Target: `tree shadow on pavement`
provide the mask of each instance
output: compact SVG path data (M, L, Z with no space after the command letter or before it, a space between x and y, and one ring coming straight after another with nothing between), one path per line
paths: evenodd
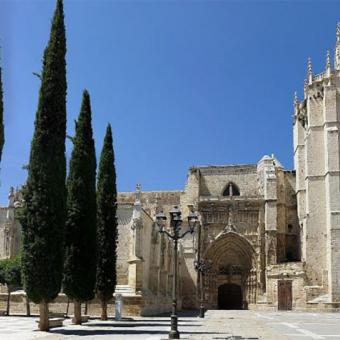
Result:
M171 325L168 323L122 323L115 322L113 323L110 322L106 323L86 323L82 324L82 326L91 327L125 327L129 328L136 327L165 327ZM180 325L183 326L192 326L190 325Z
M164 331L158 330L114 330L116 329L108 330L99 330L79 329L54 329L49 332L51 334L74 335L81 336L108 335L116 335L120 334L121 335L156 334L167 334L170 332L167 330L162 330ZM188 332L184 331L180 331L181 334L195 334L199 335L210 334L216 334L216 332L200 332L192 331ZM221 335L225 333L220 333Z
M165 317L162 319L143 319L145 318L137 319L132 319L127 321L132 322L170 322L170 315L169 317ZM200 322L202 319L197 318L197 320L188 319L184 317L179 316L178 321L179 322ZM115 321L115 319L111 319L114 321ZM126 320L121 320L124 321Z

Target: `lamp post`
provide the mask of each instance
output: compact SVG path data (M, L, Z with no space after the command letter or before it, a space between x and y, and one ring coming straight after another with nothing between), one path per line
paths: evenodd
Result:
M182 221L181 212L176 205L169 213L170 215L170 230L169 232L165 229L166 225L166 215L162 212L158 213L155 218L160 233L165 235L173 241L174 256L173 265L173 276L172 299L171 329L169 333L169 339L180 339L180 334L178 330L177 302L177 287L178 265L178 240L182 238L189 233L193 233L198 222L198 214L195 212L191 212L188 217L188 221L189 229L181 234Z
M210 260L206 260L202 259L194 262L195 268L198 271L200 275L200 303L199 316L200 318L204 318L205 313L204 300L204 289L203 278L205 274L211 272L212 266L212 261Z

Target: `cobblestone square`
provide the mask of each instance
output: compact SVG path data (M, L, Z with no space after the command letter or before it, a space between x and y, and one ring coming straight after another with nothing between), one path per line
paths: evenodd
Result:
M205 319L200 319L195 316L180 317L179 326L181 338L193 340L236 339L291 340L327 339L340 340L340 314L334 313L273 312L250 311L208 311ZM52 329L49 333L37 331L36 317L0 317L0 340L18 340L41 339L51 340L62 339L75 339L81 337L88 339L157 340L167 339L169 328L169 317L141 317L127 318L120 321L111 320L106 322L95 319L81 326L72 325L69 318L64 323L64 327Z

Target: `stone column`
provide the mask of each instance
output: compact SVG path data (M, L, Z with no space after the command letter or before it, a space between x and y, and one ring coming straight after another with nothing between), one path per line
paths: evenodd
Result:
M264 217L265 227L265 243L266 261L266 265L276 264L277 260L277 191L277 181L275 165L273 157L264 156L258 164L258 168L259 178L264 199L265 211Z
M142 218L141 197L141 186L137 184L136 189L136 197L133 209L132 219L131 224L132 240L132 244L130 258L128 261L129 265L128 274L128 282L129 286L133 289L135 293L140 293L143 287L143 259L141 246L142 236L143 222Z
M340 302L340 240L340 170L339 127L339 123L337 109L340 100L337 100L337 90L334 85L324 86L324 106L325 122L324 129L325 151L325 185L326 207L327 241L327 259L328 289L331 302Z

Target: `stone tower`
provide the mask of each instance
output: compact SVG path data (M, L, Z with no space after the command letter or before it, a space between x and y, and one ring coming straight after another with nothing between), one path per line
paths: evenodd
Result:
M10 258L14 257L19 253L21 245L21 225L15 217L15 209L21 206L21 194L17 189L15 192L14 188L10 188L10 191L8 197L8 207L0 207L0 259Z
M326 302L340 302L340 167L339 136L340 114L340 23L337 27L337 39L335 51L334 68L331 67L330 55L327 51L325 70L322 74L313 75L311 58L308 58L308 69L304 89L304 99L299 102L295 94L294 103L294 160L296 171L296 189L299 221L301 230L302 248L302 259L305 263L307 286L313 286L316 295L323 296Z

